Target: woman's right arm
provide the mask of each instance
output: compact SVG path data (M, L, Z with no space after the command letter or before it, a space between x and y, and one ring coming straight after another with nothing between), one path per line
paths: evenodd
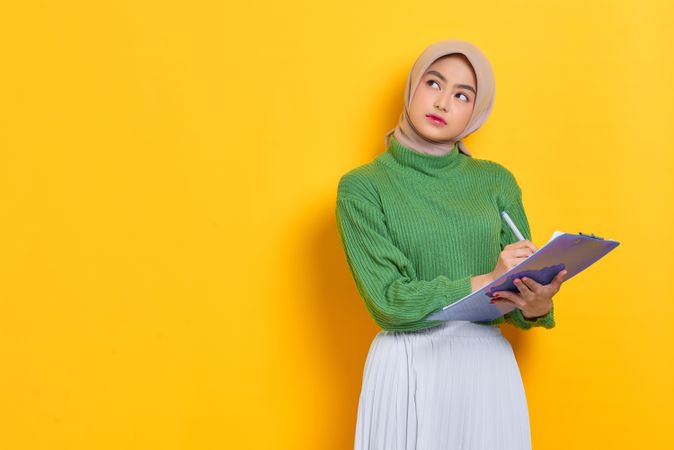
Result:
M490 283L495 279L492 273L488 273L481 275L475 276L471 278L471 292L474 292L480 289Z
M443 322L424 320L427 315L472 293L473 284L470 276L454 279L441 275L431 280L422 280L418 278L411 262L401 250L394 245L388 233L384 215L376 197L362 181L342 177L339 184L336 211L337 226L348 264L359 292L371 316L379 326L386 330L406 330L433 327Z

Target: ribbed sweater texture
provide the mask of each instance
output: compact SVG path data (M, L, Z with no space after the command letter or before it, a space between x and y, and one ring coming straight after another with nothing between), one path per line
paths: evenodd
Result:
M443 156L424 154L403 146L391 135L387 149L370 162L350 170L340 178L337 191L336 211L337 227L348 265L360 294L370 315L383 330L412 331L438 326L444 322L424 320L429 314L471 293L471 277L492 272L503 247L518 240L499 214L505 209L526 239L531 240L530 228L523 206L521 190L513 174L503 166L493 161L476 159L460 153L457 146ZM480 323L496 327L507 321L522 330L537 326L548 328L555 327L554 307L544 316L530 320L526 319L518 308L494 320Z

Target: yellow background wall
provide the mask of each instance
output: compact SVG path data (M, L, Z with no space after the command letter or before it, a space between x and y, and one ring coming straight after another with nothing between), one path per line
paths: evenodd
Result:
M566 283L556 299L557 328L524 332L503 326L515 349L526 387L535 449L600 448L673 448L674 297L669 286L673 273L674 73L674 10L666 0L437 3L345 2L186 2L164 1L102 2L81 1L3 2L0 15L0 449L32 449L348 449L352 445L359 388L367 349L378 329L367 314L351 279L336 232L334 205L338 177L382 152L384 133L398 123L407 71L426 44L453 37L476 43L492 61L497 83L494 110L483 127L465 141L476 157L498 161L513 171L522 187L535 243L544 245L554 230L594 232L623 243L600 263Z

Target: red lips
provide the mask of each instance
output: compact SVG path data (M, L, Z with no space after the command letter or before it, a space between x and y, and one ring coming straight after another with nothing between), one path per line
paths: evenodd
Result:
M446 124L446 121L441 117L437 116L433 114L429 114L425 117L428 117L438 121L444 124Z

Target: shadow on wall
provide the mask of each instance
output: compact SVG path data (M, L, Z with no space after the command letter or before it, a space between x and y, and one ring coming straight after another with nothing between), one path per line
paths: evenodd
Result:
M337 381L332 390L341 401L338 405L325 405L325 409L332 418L322 422L330 424L322 448L329 450L352 448L354 439L357 409L365 361L373 338L381 330L370 316L358 292L346 260L337 229L334 207L321 215L311 248L313 253L306 259L308 266L305 273L314 275L312 279L317 294L310 296L313 300L307 309L312 312L312 316L318 318L321 334L316 337L322 340L324 349L333 365L332 370ZM519 361L526 352L524 346L526 339L525 332L506 325L501 328L503 333L510 342Z
M358 400L361 386L363 370L370 344L376 334L381 330L369 315L360 297L345 258L336 226L335 212L333 207L320 216L313 238L314 242L310 247L313 253L307 260L307 273L314 273L313 281L317 292L312 298L317 299L308 307L320 321L319 326L321 333L317 338L322 340L324 350L332 364L331 370L335 375L336 384L331 389L338 394L333 397L341 399L338 405L325 405L332 419L321 447L326 450L353 448Z

